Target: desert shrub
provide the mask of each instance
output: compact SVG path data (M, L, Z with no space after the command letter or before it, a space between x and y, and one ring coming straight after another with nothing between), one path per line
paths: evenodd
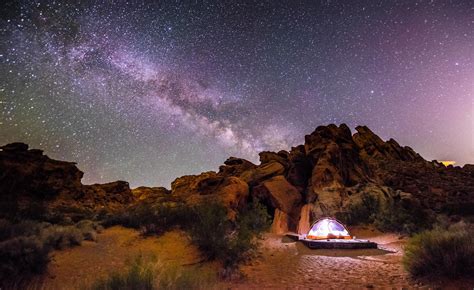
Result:
M98 223L90 220L84 220L79 222L74 226L80 230L83 236L84 240L95 241L97 240L97 233L101 233L103 231L103 227Z
M338 216L338 219L349 225L362 224L368 224L373 223L380 208L380 204L379 200L375 197L369 194L363 196L360 202L356 203L350 205L347 211L344 216Z
M215 283L216 276L213 270L208 268L203 268L196 266L184 267L174 264L165 264L153 259L146 261L140 255L128 265L126 270L122 272L114 272L104 279L99 280L93 284L91 288L97 290L106 290L137 289L141 290L156 289L204 289L208 288Z
M83 220L91 220L96 218L97 214L91 209L81 207L71 206L66 206L64 205L56 207L43 218L43 220L47 221L54 224L67 225L72 225Z
M97 233L103 230L102 226L95 222L88 220L84 220L74 225L68 226L54 225L50 225L43 228L40 233L45 243L51 247L55 249L63 249L69 247L75 246L81 244L83 240L95 241L97 237Z
M269 227L270 219L265 207L256 202L251 203L238 214L234 223L228 219L226 207L216 202L210 203L204 203L191 207L176 203L160 204L156 205L150 204L143 204L131 207L104 220L102 224L106 226L119 225L140 229L143 235L158 235L173 228L178 227L188 232L192 241L201 251L208 260L219 260L223 262L226 268L238 264L257 246L255 238L263 231Z
M44 244L49 247L53 249L63 249L81 244L84 239L83 233L77 228L73 226L52 226L44 228L41 232L40 236Z
M12 286L19 287L23 285L34 275L43 273L46 269L49 261L49 256L50 248L45 246L41 241L34 237L27 237L21 236L0 242L0 288L4 287L8 288Z
M230 221L227 216L227 209L219 203L211 203L209 204L201 204L193 208L192 211L195 216L194 222L190 224L188 231L190 233L192 242L197 245L206 257L211 260L225 257L227 251L229 247L229 232L231 225Z
M223 261L226 268L233 268L251 255L258 245L257 243L261 233L265 231L270 227L271 219L265 207L261 204L257 202L254 202L245 207L238 215L236 221L236 230L231 237L230 246Z
M150 263L145 263L141 257L138 257L128 268L125 272L113 272L105 279L100 280L95 283L92 287L92 289L101 290L124 290L129 289L144 290L148 290L155 289L156 276L156 272Z
M241 229L245 229L256 235L260 235L264 231L268 230L271 224L271 217L268 213L267 208L257 200L247 205L247 206L242 209L237 217L237 223Z
M100 230L100 226L93 222L89 221L83 221L75 225L68 226L54 225L46 222L28 221L23 221L15 223L4 219L0 219L0 285L7 285L13 283L18 286L36 274L42 273L46 267L49 260L48 255L51 250L56 249L62 249L75 246L81 244L84 239L94 240L96 236L96 231Z
M404 205L399 201L381 204L379 200L375 197L370 195L366 195L362 198L361 202L350 205L346 212L337 216L341 221L350 225L365 224L373 224L378 229L382 231L396 232L410 235L423 230L430 228L434 221L430 215L423 209L409 205Z
M403 259L404 267L415 277L424 276L457 278L462 276L471 277L474 275L474 231L473 227L463 223L451 225L448 229L439 227L432 230L425 231L415 235L409 240L405 248L405 253Z
M140 229L144 235L160 234L174 227L186 225L191 218L190 215L190 209L184 205L178 204L168 204L142 204L130 207L120 212L106 218L102 223L106 227L116 225L120 225L133 228Z
M430 215L423 209L415 207L404 206L400 203L394 203L384 207L377 213L373 224L381 231L386 231L403 233L411 235L426 229L429 229L434 221Z
M209 260L217 259L223 262L225 269L232 269L246 258L257 246L257 239L260 233L267 229L270 224L270 218L265 207L259 203L255 202L248 205L237 216L235 223L231 223L227 217L227 209L219 203L202 204L194 207L193 211L196 217L189 230L192 242L200 249Z

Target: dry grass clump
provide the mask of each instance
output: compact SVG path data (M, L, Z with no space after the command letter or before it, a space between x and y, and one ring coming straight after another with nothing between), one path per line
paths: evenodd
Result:
M165 289L209 289L215 283L216 278L214 273L195 266L186 268L181 266L170 264L165 264L158 261L146 261L140 256L129 264L126 270L122 272L114 272L104 279L98 280L92 285L91 289L96 290L118 290L133 289L142 290Z
M69 226L53 225L49 223L30 221L24 221L17 223L13 223L5 219L0 219L0 287L15 285L19 287L25 283L35 275L43 273L46 269L49 261L49 253L53 250L66 248L79 245L85 240L96 240L97 231L101 230L99 225L91 221L82 221L78 224Z
M435 277L445 277L449 278L468 277L474 276L474 227L463 222L445 228L439 227L432 230L422 232L412 237L406 246L403 261L405 267L413 276L418 277L426 276Z

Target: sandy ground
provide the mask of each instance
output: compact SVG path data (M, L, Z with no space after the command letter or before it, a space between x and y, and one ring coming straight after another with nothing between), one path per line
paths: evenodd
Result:
M350 232L358 238L369 239L379 244L379 249L355 250L312 250L283 236L266 234L261 244L259 255L248 264L241 267L245 278L238 281L220 282L212 288L221 289L313 289L410 288L434 288L473 289L474 281L460 283L452 280L447 284L426 285L432 281L417 282L410 279L401 262L405 240L394 234L384 234L368 228L355 228ZM120 227L112 227L99 234L97 242L85 242L82 246L55 252L47 274L43 280L43 289L82 289L100 278L106 277L109 273L126 269L126 263L140 255L146 257L157 257L161 261L183 266L198 264L217 272L217 265L202 263L198 251L185 237L184 233L177 231L167 233L160 237L141 237L137 231Z
M55 251L51 262L48 269L48 273L44 279L43 284L43 289L73 289L84 288L99 279L105 277L111 272L125 270L128 262L141 255L146 258L155 258L162 262L172 263L179 265L187 265L197 263L200 261L199 251L185 239L183 233L176 231L166 233L162 236L158 237L150 237L144 238L140 236L138 231L121 227L112 227L99 234L97 242L84 242L81 246L59 251Z
M414 281L410 280L401 263L403 240L392 234L384 234L366 229L357 229L352 231L357 237L371 240L379 243L379 249L339 250L312 250L299 243L293 242L285 237L274 235L266 235L262 245L260 257L248 265L241 267L248 279L233 287L242 289L257 288L285 289L292 288L337 289L358 288L411 288L416 286Z

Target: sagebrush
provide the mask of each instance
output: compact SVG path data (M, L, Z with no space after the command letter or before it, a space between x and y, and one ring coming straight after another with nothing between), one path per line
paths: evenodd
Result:
M379 230L387 232L396 232L410 235L423 230L431 228L434 221L431 215L425 210L419 207L403 203L399 201L394 201L383 203L377 198L371 195L366 195L362 197L361 201L350 206L345 214L338 216L342 221L350 225L367 224L372 224Z
M106 278L98 280L92 285L91 289L96 290L125 290L130 289L141 290L164 289L207 289L215 283L216 279L214 272L204 268L200 268L195 266L185 267L173 264L166 264L153 258L146 260L141 256L130 262L124 271L118 271L110 273Z
M107 218L104 222L104 226L119 225L140 229L144 235L161 234L173 228L179 228L188 232L191 240L201 251L207 260L221 260L226 268L233 267L244 259L256 246L256 240L261 232L267 229L270 223L270 218L265 207L257 202L252 202L238 212L237 216L233 222L228 217L228 209L217 201L190 206L175 203L154 205L149 203L131 207L113 216Z
M438 227L432 230L424 231L413 236L408 242L405 248L405 253L403 259L403 263L405 267L413 276L418 277L428 276L433 277L446 277L450 278L469 277L474 277L474 226L463 223L459 223L446 228L442 227Z
M91 221L83 221L75 225L68 226L54 225L46 222L26 221L16 223L0 218L0 285L5 287L13 285L20 287L35 275L43 273L46 269L49 261L49 253L55 249L62 249L74 246L79 245L85 240L95 240L97 231L102 230L98 224Z

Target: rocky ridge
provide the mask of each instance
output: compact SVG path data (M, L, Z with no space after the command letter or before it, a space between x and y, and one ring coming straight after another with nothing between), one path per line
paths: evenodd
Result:
M13 143L1 147L0 156L0 196L5 205L14 200L20 205L32 200L45 200L49 208L68 207L85 208L91 211L104 210L116 210L137 202L158 202L165 197L172 197L190 205L202 202L215 201L223 203L229 210L229 218L233 218L244 205L252 200L257 199L264 203L273 217L272 231L279 233L290 231L306 232L313 220L323 216L337 216L348 211L350 206L361 202L364 196L370 195L385 203L401 203L408 207L415 207L438 213L457 214L472 214L474 206L474 165L466 165L462 168L443 165L435 161L427 161L409 147L400 145L393 139L384 141L365 126L356 127L357 133L353 134L345 124L338 125L318 126L313 133L306 135L304 144L292 148L288 151L270 152L266 151L259 154L260 164L256 165L244 159L231 157L217 171L179 177L171 185L171 190L162 187L130 189L128 183L121 181L106 184L82 185L80 181L83 174L73 163L53 160L44 155L41 150L28 150L27 144Z

